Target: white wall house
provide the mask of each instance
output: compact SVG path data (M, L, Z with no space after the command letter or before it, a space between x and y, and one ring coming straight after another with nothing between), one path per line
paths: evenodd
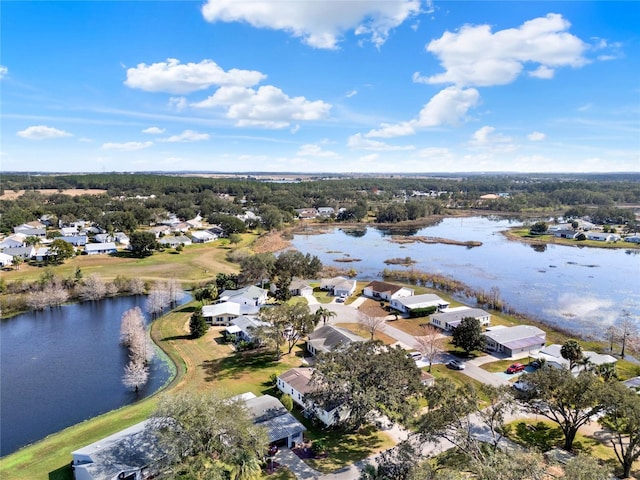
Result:
M391 300L414 295L414 290L407 287L401 286L379 281L371 281L363 290L363 295L370 298L391 301Z
M338 419L343 420L348 417L349 413L346 409L335 407L328 411L315 404L307 398L307 395L313 391L314 387L311 383L311 379L314 369L307 367L293 368L279 375L277 379L277 388L283 393L291 396L295 404L302 408L305 416L314 417L321 421L326 426L332 426Z
M546 332L537 327L528 325L520 325L512 327L497 326L487 330L484 334L486 350L502 353L508 356L512 356L519 353L530 352L536 352L544 348L546 341Z
M241 305L233 302L223 302L211 305L206 305L202 307L202 313L203 317L207 323L213 326L231 326L233 320L241 315Z
M434 307L439 311L442 311L449 307L450 304L435 294L423 294L419 295L416 295L391 299L390 307L403 313L409 313L413 310Z
M106 243L88 244L85 245L85 251L88 255L101 254L111 254L117 252L117 248L114 242L107 242Z
M431 325L446 331L451 331L457 327L464 318L470 317L478 319L483 326L489 325L491 316L489 313L481 309L465 307L458 307L454 308L451 308L444 312L432 315L430 321Z
M327 353L337 348L342 348L348 346L351 342L364 341L364 339L346 329L330 325L324 325L310 334L306 343L307 351L313 355L320 353Z

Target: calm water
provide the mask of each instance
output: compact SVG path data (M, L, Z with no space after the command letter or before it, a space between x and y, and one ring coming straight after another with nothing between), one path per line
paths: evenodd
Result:
M31 312L0 322L0 455L4 456L27 444L79 422L135 401L149 395L163 385L170 377L170 366L156 355L151 365L149 383L137 394L127 390L121 383L124 365L128 362L127 350L119 345L120 320L123 312L138 305L144 311L145 296L112 298L97 302L85 302L39 312Z
M482 246L469 249L461 246L417 243L401 245L390 242L389 236L378 230L369 227L362 237L349 235L338 229L323 235L297 235L293 241L294 246L303 252L317 255L324 264L356 269L359 279L379 279L384 268L410 268L383 264L386 259L410 257L418 262L412 267L418 270L447 275L463 282L474 288L488 290L494 286L499 288L503 300L517 311L540 319L545 322L587 334L600 334L604 327L619 318L624 310L640 317L640 254L627 254L624 249L606 249L551 245L542 251L522 242L511 241L499 232L521 224L516 221L473 217L460 219L445 219L440 224L418 230L416 235L441 237L463 241L474 240L483 242ZM339 263L334 260L348 255L363 261L348 263Z

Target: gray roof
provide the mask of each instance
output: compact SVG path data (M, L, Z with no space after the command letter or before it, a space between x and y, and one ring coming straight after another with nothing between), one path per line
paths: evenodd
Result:
M274 442L307 430L297 419L290 414L278 399L269 395L261 396L245 400L246 407L255 424L266 428L270 442Z
M433 304L433 306L437 306L444 305L448 306L450 303L444 300L437 295L433 294L423 294L406 297L402 297L394 301L407 307L411 307L416 305L425 304Z
M308 343L312 345L317 350L323 352L328 352L337 347L343 345L347 345L353 342L365 340L363 338L345 329L331 325L325 325L312 332L309 336Z
M640 376L638 376L627 380L623 382L622 383L629 388L635 389L639 389L640 387Z
M451 324L455 322L460 323L462 319L469 317L476 318L486 317L491 314L481 309L475 308L468 308L470 309L459 310L434 314L431 318L442 321L443 323L447 323Z
M246 333L250 333L250 328L257 328L262 326L266 326L271 325L267 322L261 321L258 317L245 315L243 315L232 320L232 323Z
M485 336L493 340L497 343L507 346L510 348L523 348L528 345L517 346L517 343L527 339L535 339L534 343L531 343L531 345L539 344L538 338L543 344L546 333L538 327L527 325L517 325L519 326L508 327L496 329L486 332Z
M13 256L18 256L22 257L34 255L35 251L34 247L29 246L27 247L12 247L6 248L2 250L5 254Z
M117 250L117 247L115 243L111 242L107 242L103 243L91 244L86 244L85 247L85 251L87 252L91 252L95 251L98 252L108 250Z
M266 290L256 286L252 285L235 290L225 290L219 295L220 299L225 299L233 302L233 298L240 297L244 297L255 300L266 294Z
M309 367L300 367L298 368L293 368L279 375L280 379L288 384L298 392L302 394L308 393L314 390L314 386L310 382L314 369Z

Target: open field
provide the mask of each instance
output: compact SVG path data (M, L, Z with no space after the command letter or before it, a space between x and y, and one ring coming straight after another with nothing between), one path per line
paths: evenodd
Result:
M67 189L63 190L51 189L39 189L35 191L40 193L44 195L61 194L72 196L89 195L98 195L107 193L107 190L99 189ZM0 200L13 200L21 196L25 193L25 190L14 191L12 190L5 190L3 194L0 196Z

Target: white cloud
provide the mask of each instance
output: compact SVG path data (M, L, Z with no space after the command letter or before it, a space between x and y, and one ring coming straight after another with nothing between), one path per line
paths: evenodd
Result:
M301 146L296 155L299 156L307 156L325 158L334 158L339 156L337 153L329 150L324 150L321 146L314 144L306 144Z
M527 136L528 140L537 142L538 141L542 141L546 139L546 135L543 133L536 131L533 132Z
M135 151L145 149L150 147L154 145L154 143L150 141L144 142L135 142L131 141L133 142L117 143L110 142L102 144L102 148L106 150L129 151Z
M418 74L414 76L414 80L433 84L442 83L453 83L460 86L488 86L509 84L519 76L527 64L538 64L530 73L533 77L551 79L555 68L568 66L579 67L587 63L587 59L583 55L588 46L580 39L567 32L571 24L559 14L550 13L544 17L535 18L526 22L517 28L506 29L492 33L490 25L466 25L454 33L447 31L438 39L433 40L426 46L427 50L438 57L446 72L424 78Z
M174 109L177 111L181 111L187 108L188 104L187 99L184 97L170 97L169 101L168 103L170 108Z
M346 32L352 31L357 35L365 35L377 46L383 45L391 30L400 25L407 19L419 13L421 4L420 0L399 0L384 2L377 0L366 0L337 2L329 1L306 1L281 3L281 2L261 0L251 1L227 0L209 0L202 8L202 14L208 22L245 22L257 28L267 28L285 31L295 37L301 38L303 42L315 48L334 49Z
M206 59L198 63L180 64L179 60L170 58L165 62L160 62L149 65L142 63L133 68L127 69L127 78L124 83L129 87L151 92L164 92L174 94L186 94L205 89L215 85L220 86L232 85L249 86L255 85L267 77L262 72L236 69L225 71L214 62Z
M164 142L176 143L179 142L191 142L208 140L211 136L209 134L196 132L192 130L186 130L178 135L174 135L162 140Z
M8 68L2 65L0 65L0 79L1 79L5 76L6 76L8 72Z
M142 130L142 133L151 134L155 135L164 133L166 129L157 127L153 126L155 127L150 127Z
M453 154L448 148L440 147L430 147L421 149L417 152L417 156L424 159L449 160L453 158Z
M470 146L494 152L506 152L515 150L515 146L511 143L512 139L499 133L495 133L495 128L490 126L483 126L474 133L470 142Z
M356 90L352 90L345 95L346 98L350 98L356 95L357 95L358 91Z
M56 128L40 125L38 126L32 126L28 127L24 130L17 132L17 135L20 137L31 140L41 140L58 138L69 137L74 136L70 133Z
M243 87L233 86L219 88L216 92L205 100L191 105L196 108L215 108L220 107L226 109L226 117L236 120L236 126L259 126L267 128L283 128L289 126L292 121L304 121L319 120L328 116L331 105L321 101L310 101L303 97L289 97L281 90L273 86L263 86L256 90Z
M477 105L480 97L479 92L474 88L463 89L453 86L444 89L433 96L420 112L418 118L409 121L396 124L382 124L380 129L372 130L364 136L369 137L379 137L388 138L415 134L417 129L448 125L455 126L465 121L469 110Z
M387 144L383 142L365 138L364 139L360 133L350 136L347 144L350 149L359 150L382 151L402 151L413 150L416 148L412 145L406 146L395 146Z

